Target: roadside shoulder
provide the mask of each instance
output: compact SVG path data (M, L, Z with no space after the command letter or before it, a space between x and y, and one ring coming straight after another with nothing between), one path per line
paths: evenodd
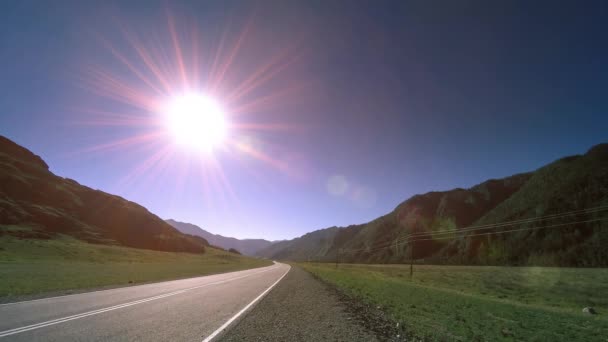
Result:
M247 316L243 318L223 336L220 341L374 341L378 340L374 334L358 322L332 290L327 285L322 283L307 272L296 266L292 266L291 270L287 275Z

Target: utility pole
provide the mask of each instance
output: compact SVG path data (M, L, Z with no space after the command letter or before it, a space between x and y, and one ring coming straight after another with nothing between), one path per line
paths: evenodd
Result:
M397 238L394 239L394 251L395 255L394 259L397 264L399 261L399 255L397 242L398 240L398 235Z
M336 254L336 261L335 266L336 270L338 268L339 260L340 253L340 249L341 248L337 249Z
M413 266L414 250L414 246L413 242L411 242L410 251L410 278L414 277L413 276Z

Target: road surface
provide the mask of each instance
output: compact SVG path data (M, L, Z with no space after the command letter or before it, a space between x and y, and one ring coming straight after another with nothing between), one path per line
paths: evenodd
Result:
M290 270L288 265L277 263L267 267L215 275L93 292L0 305L0 341L183 341L207 341L221 334L222 330L234 321L274 286Z

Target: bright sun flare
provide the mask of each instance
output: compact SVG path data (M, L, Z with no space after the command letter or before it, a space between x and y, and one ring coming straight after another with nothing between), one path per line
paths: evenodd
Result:
M177 143L203 150L209 151L220 144L224 139L226 135L227 127L223 110L219 103L213 99L203 94L193 93L173 97L168 104L165 113L167 120L167 128Z

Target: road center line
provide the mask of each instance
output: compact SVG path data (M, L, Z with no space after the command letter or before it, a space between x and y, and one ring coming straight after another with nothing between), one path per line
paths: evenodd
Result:
M215 337L223 331L234 321L238 318L244 313L253 305L259 300L263 297L275 286L286 276L292 266L288 266L287 271L274 283L263 292L251 302L236 314L227 321L210 335L201 342L208 342L212 341Z
M203 278L213 276L218 276L227 274L232 272L227 272L225 273L211 274L204 276L191 277L180 279L163 281L161 282L154 282L154 281L146 283L130 286L122 286L111 288L84 292L47 297L40 298L20 301L16 302L0 303L0 307L6 306L17 305L27 303L37 302L54 299L61 298L80 296L96 293L113 291L127 289L131 289L135 288L148 286L155 285L166 282L168 283L173 282L177 282L183 280L189 280L197 278ZM249 271L249 270L236 271L238 272ZM255 269L249 269L254 271ZM270 265L269 267L274 266Z
M77 319L99 314L106 312L111 311L160 299L172 296L193 290L209 286L229 282L273 270L276 268L272 268L240 276L227 279L206 284L196 286L168 293L138 300L109 307L74 315L47 321L26 326L7 330L0 332L0 338L28 331L66 322Z

